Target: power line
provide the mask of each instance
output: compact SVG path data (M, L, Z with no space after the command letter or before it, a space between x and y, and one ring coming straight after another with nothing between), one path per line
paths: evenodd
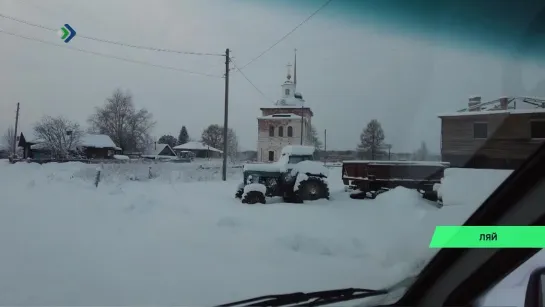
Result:
M308 21L324 8L334 0L328 0L308 17L300 23L297 26L287 33L281 38L268 48L266 49L256 57L251 60L240 68L239 73L241 69L243 69L265 54L290 35L294 32L301 26Z
M176 71L182 72L190 74L198 75L216 78L223 78L222 76L207 74L169 66L160 65L142 61L134 60L116 56L83 49L54 43L39 39L31 37L25 36L15 33L10 32L0 29L0 33L32 41L39 42L44 44L62 48L70 50L77 51L97 56L114 59L127 62L132 63L149 66Z
M230 58L230 59L234 66L243 77L262 95L265 99L274 103L274 101L270 99L256 86L255 85L243 72L239 69L233 59L234 58Z
M223 54L215 53L208 53L198 52L184 51L162 48L158 48L146 46L130 44L116 41L109 40L93 37L81 35L78 34L77 37L79 38L110 44L127 47L138 49L158 52L173 53L189 55L212 56L224 56ZM57 29L34 23L13 17L2 14L0 14L0 18L3 18L30 26L54 32L58 32L59 29Z

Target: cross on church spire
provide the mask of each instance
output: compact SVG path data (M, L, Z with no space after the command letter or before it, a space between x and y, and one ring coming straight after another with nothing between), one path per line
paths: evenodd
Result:
M294 63L294 84L298 83L297 82L296 65L296 58L297 60L296 55L297 49L294 49L295 56Z

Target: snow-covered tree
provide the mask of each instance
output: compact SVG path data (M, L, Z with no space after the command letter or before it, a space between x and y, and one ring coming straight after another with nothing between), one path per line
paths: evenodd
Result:
M358 149L362 158L365 157L369 159L374 160L378 157L384 153L384 141L385 137L384 132L380 123L375 118L368 123L366 127L362 132L360 136L360 144L358 145Z
M233 130L229 128L228 132L227 149L227 156L231 159L229 160L234 161L237 159L239 148L238 138L236 134ZM223 150L223 144L222 142L222 146L221 150Z
M322 149L322 145L323 145L319 137L317 130L314 125L311 125L311 132L310 136L311 146L314 146L317 151Z
M187 130L186 126L182 126L182 127L179 134L177 142L177 145L181 145L186 143L190 141L189 135Z
M15 131L13 127L9 127L4 134L1 141L0 148L7 151L8 153L12 154L13 152L13 143L15 140Z
M70 151L74 151L79 144L82 136L83 136L83 132L78 123L69 120L61 116L56 117L44 116L39 122L34 125L34 133L37 138L41 140L44 148L50 150L53 156L62 158L67 157Z

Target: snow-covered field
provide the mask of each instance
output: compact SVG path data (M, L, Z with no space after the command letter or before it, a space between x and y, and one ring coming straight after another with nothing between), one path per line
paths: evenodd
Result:
M339 168L332 168L330 173L331 199L303 204L285 204L275 200L265 205L244 205L233 197L241 175L241 169L230 169L228 182L221 182L221 169L199 169L193 164L152 164L155 179L148 179L149 166L120 165L104 166L101 183L96 189L93 182L97 166L74 163L40 165L23 163L12 165L0 160L0 305L213 305L267 294L349 287L379 288L387 286L420 269L436 251L427 248L435 225L461 224L509 173L503 171L449 170L441 189L446 204L442 209L436 208L414 191L401 188L379 195L375 200L353 200L343 190ZM467 186L473 193L459 193Z

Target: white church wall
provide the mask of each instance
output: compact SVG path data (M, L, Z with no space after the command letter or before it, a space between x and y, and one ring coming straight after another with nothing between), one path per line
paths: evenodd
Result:
M279 158L282 148L288 145L299 145L301 142L301 127L300 120L260 120L259 123L260 128L258 134L258 142L257 147L258 157L258 161L263 162L269 162L269 151L273 151L275 161ZM308 146L308 142L310 133L308 119L305 119L305 125L303 128L303 136L304 144ZM269 128L272 124L275 128L274 137L269 136ZM292 126L293 132L292 137L288 137L288 126ZM283 137L278 136L279 126L283 126Z

